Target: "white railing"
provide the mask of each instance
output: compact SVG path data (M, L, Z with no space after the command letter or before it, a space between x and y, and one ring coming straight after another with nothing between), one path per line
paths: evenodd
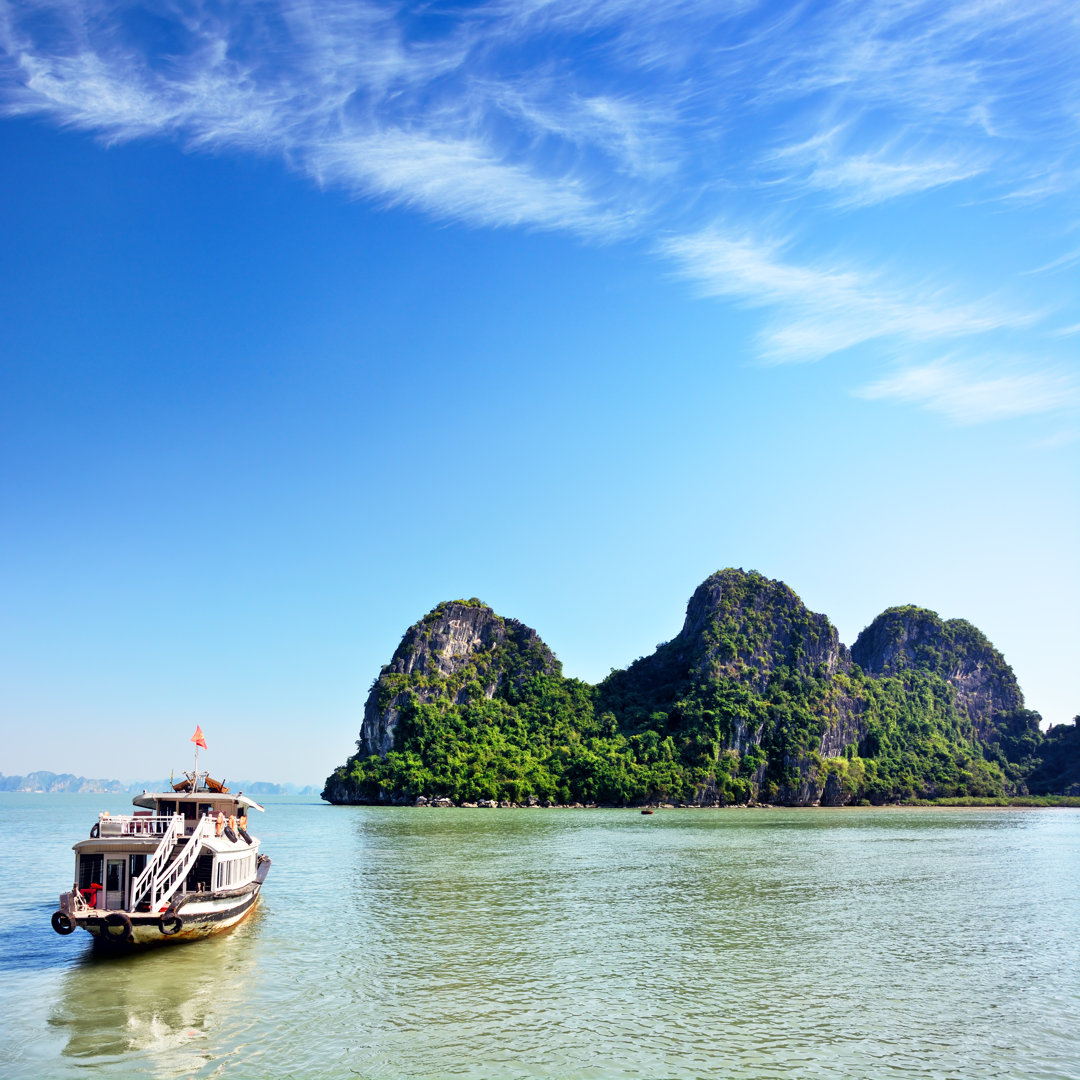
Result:
M166 903L183 883L204 845L205 840L214 834L214 820L208 815L200 819L194 831L175 860L160 873L154 876L150 892L150 909L157 912L162 904Z
M99 836L163 836L169 831L174 819L177 815L113 815L105 813L99 815L98 828Z
M152 835L157 835L156 826L160 823L163 827L159 844L143 870L132 884L129 909L133 911L151 890L159 873L168 861L178 836L182 833L184 826L184 819L182 814L175 814L167 817L157 817L132 819L141 823L150 822L155 825L155 831Z

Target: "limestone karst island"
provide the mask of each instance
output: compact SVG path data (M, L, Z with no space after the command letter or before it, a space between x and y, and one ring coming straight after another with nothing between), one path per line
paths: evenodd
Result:
M367 700L356 753L328 778L322 797L331 803L588 805L676 804L717 806L752 803L829 806L936 799L1080 794L1080 723L1040 731L1039 714L1027 709L1011 667L976 626L913 606L890 608L873 620L848 650L825 615L810 612L788 585L753 572L729 569L713 574L693 592L679 636L595 686L562 676L560 663L535 631L473 599L442 603L407 631L389 664L383 667Z

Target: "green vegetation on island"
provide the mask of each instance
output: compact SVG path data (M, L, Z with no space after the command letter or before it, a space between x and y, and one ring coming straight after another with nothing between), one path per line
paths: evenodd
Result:
M474 600L441 604L411 628L371 688L356 754L329 777L322 796L332 802L404 803L422 796L461 803L487 801L628 805L658 801L715 805L761 801L796 805L929 800L979 800L1080 795L1079 727L1040 731L1038 714L1026 709L1013 672L983 634L964 620L946 620L917 607L890 608L865 629L849 653L824 615L809 612L790 588L754 572L727 569L709 578L693 593L681 634L596 686L562 677L560 664L534 631Z

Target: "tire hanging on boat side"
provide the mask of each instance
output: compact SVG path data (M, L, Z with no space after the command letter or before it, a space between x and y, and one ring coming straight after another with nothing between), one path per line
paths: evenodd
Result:
M174 910L170 908L160 915L158 922L160 931L163 936L172 936L179 932L183 927L183 918Z
M51 923L53 928L58 934L66 936L74 931L76 927L75 921L66 913L58 909L52 916Z
M100 929L99 939L114 944L123 944L132 939L132 921L125 913L114 911L105 916ZM114 933L112 928L122 928L124 933Z

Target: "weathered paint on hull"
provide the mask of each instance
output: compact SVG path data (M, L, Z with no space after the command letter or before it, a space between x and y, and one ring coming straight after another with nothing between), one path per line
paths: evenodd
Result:
M234 927L246 918L256 906L262 886L257 884L251 894L237 903L215 906L213 902L189 905L179 911L184 924L177 933L169 935L162 934L157 918L132 916L132 933L125 939L110 938L103 939L100 919L92 926L80 921L79 925L95 938L95 946L110 950L198 940Z

